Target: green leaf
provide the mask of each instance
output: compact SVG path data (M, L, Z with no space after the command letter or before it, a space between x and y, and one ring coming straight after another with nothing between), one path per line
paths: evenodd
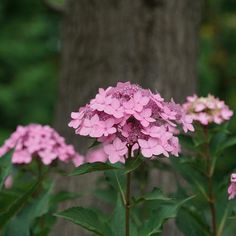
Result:
M66 210L62 212L55 214L55 216L63 218L68 220L90 231L102 236L110 236L112 235L111 230L107 222L107 220L105 216L100 212L99 213L93 209L86 208L80 207L74 207Z
M221 153L223 151L228 148L233 146L236 145L236 137L233 137L229 138L224 142L220 145L218 145L218 147L216 151L217 154Z
M212 137L210 144L210 151L213 156L217 153L218 148L222 145L223 142L225 142L226 136L226 134L221 132L216 134Z
M118 164L114 164L99 162L95 162L93 163L86 163L74 169L72 173L69 175L72 176L81 175L92 172L99 171L112 170L121 169L121 166Z
M183 177L189 184L191 188L193 188L196 192L196 190L205 198L207 198L207 180L205 175L206 174L202 172L204 167L201 163L201 159L196 159L196 160L184 157L180 157L182 158L179 160L175 159L177 158L172 158L171 161L172 165Z
M98 198L105 202L110 204L114 204L115 200L116 202L116 197L117 193L114 189L109 186L108 188L97 189L94 191L94 195Z
M118 196L117 199L116 205L112 215L112 217L109 223L110 223L113 233L113 235L118 236L124 236L125 234L125 208L123 204L120 196Z
M123 201L124 203L125 201L125 192L124 194L125 185L126 181L125 176L123 173L123 169L122 171L120 170L116 171L112 170L112 171L104 171L106 179L109 184L115 191L119 193Z
M112 235L119 236L124 236L125 234L125 208L123 204L122 205L122 200L120 196L118 196L117 199L116 205L109 223L111 226L113 233ZM136 236L138 235L137 228L134 223L131 217L130 222L130 235L132 236ZM130 209L130 215L132 215L132 209Z
M50 193L51 193L53 185L52 184L48 186L48 188L44 191L45 192L36 198L20 211L13 220L9 223L4 231L4 236L13 236L22 235L26 236L30 235L30 232L32 224L35 219L36 218L41 216L47 213L49 208ZM41 228L43 227L41 224Z
M151 192L146 194L143 196L138 198L134 198L134 204L135 204L145 201L151 201L155 200L166 201L171 201L172 199L165 196L164 195L160 189L158 188L154 188Z
M201 215L198 210L192 207L186 208L188 207L184 207L184 208L179 210L176 221L178 228L187 236L189 235L194 236L208 236L210 235L210 231L209 227L202 217L202 213Z
M10 173L12 168L11 161L12 152L8 152L7 154L0 158L0 190L2 190L4 183L5 180Z
M16 215L28 200L32 195L38 188L40 183L38 182L29 187L27 191L18 197L5 211L0 214L0 229L15 215Z
M75 192L61 191L52 196L51 203L52 201L54 205L55 204L65 201L75 199L80 197L82 195L80 194Z
M126 163L125 164L125 173L123 174L126 174L133 171L139 167L143 162L142 158L139 156L135 158L136 159L132 158L128 159Z
M163 224L169 219L171 218L175 218L177 214L178 210L182 205L194 197L191 197L179 202L175 202L171 204L161 205L158 209L154 210L153 210L152 214L144 223L140 229L139 236L150 236L159 233L163 232L162 231Z

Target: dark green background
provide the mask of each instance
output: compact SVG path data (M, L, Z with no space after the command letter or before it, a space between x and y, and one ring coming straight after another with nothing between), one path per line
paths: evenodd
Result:
M57 91L61 42L60 39L60 24L62 19L61 15L52 11L45 6L41 0L0 0L0 7L0 109L1 113L0 118L0 143L13 131L18 124L26 124L32 122L47 123L51 124L54 117L54 108L57 97ZM232 109L236 111L236 0L207 0L203 6L203 17L199 37L198 82L198 94L203 95L211 93L225 100ZM233 118L233 122L231 122L232 130L236 130L236 118ZM55 3L61 4L62 0L50 0Z

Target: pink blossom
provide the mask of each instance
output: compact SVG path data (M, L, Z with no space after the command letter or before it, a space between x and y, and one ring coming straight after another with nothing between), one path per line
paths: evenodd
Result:
M73 157L72 161L75 167L77 167L83 164L84 162L84 156L80 155L81 154L76 154L74 158Z
M12 175L8 175L5 180L4 182L4 186L7 190L8 189L12 188L13 184L13 176Z
M113 163L120 161L127 152L127 148L125 143L123 142L118 138L116 138L113 142L112 144L108 144L104 146L104 150L107 155L110 162Z
M68 125L75 129L76 134L97 138L105 152L111 162L124 161L128 154L128 149L140 151L146 157L150 157L153 155L163 155L168 156L172 154L177 156L180 149L178 145L178 138L176 137L178 128L182 128L185 132L194 130L192 124L192 118L187 116L183 108L172 100L166 103L159 93L154 94L148 89L143 89L138 85L127 82L123 83L119 82L115 87L110 87L107 89L100 89L97 95L86 105L77 112L71 114L72 121Z
M96 96L95 99L91 100L91 108L95 109L99 111L103 111L105 109L110 105L112 101L111 100L111 96L107 96L107 94L105 90L101 88L100 87L99 92Z
M235 198L236 194L236 173L232 173L234 174L231 174L231 183L228 189L229 199L230 200L234 198Z
M135 113L134 116L136 119L140 121L143 126L144 127L148 127L150 123L155 121L155 119L151 117L152 115L152 110L148 108L144 110L139 113Z
M120 107L120 103L118 99L114 98L113 98L110 103L110 104L105 107L104 112L105 112L110 115L112 115L116 118L121 118L123 116L124 112L124 109L121 105Z
M152 157L153 155L157 155L164 154L165 152L163 147L158 140L153 138L149 138L148 140L139 139L138 142L139 146L141 147L141 151L143 155L143 156L148 157ZM168 153L167 154L168 156Z
M12 164L27 164L31 162L35 158L39 158L43 164L47 165L51 164L55 160L59 160L64 162L73 161L80 154L77 154L72 146L66 144L64 138L59 135L54 129L48 126L43 126L39 124L31 124L27 126L18 126L15 132L5 142L1 148L0 146L0 157L4 156L6 153L12 149L14 149L12 156Z
M81 126L81 127L78 131L79 134L82 135L86 136L88 135L92 135L90 136L94 137L98 135L99 138L99 135L95 133L93 133L98 131L96 130L97 131L94 130L94 126L98 126L97 125L99 122L99 118L97 114L94 115L94 116L89 119L84 119L83 126Z
M87 153L85 157L85 161L90 163L97 162L106 162L108 158L108 156L104 151L104 149L100 147L101 148L98 148L91 150Z
M105 137L111 134L117 133L116 132L116 128L114 126L115 122L114 119L111 118L107 119L107 120L103 122L102 126L103 130L103 134Z
M187 102L183 104L183 108L188 115L191 116L194 121L198 122L203 125L207 125L211 123L221 124L222 123L227 120L228 120L232 117L233 113L225 103L217 98L211 95L209 95L206 97L198 97L195 95L191 97L187 97Z
M162 125L160 126L149 126L149 127L142 130L143 133L150 136L151 137L156 138L160 138L167 132L165 127Z

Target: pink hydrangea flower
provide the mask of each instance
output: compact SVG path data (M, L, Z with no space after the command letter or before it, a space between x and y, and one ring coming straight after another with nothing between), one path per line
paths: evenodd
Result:
M233 173L231 176L231 183L228 189L229 199L230 200L234 198L235 198L236 194L236 173Z
M187 102L183 104L183 107L186 112L193 120L198 122L203 125L207 125L211 123L221 124L222 123L227 120L228 120L232 117L233 113L225 103L217 98L211 95L209 95L206 97L198 97L195 95L193 96L187 97Z
M43 164L48 165L57 159L61 161L66 162L73 161L78 167L78 163L83 164L83 157L76 153L72 145L66 145L64 138L59 135L54 129L48 126L43 126L39 124L31 124L27 126L18 126L15 132L7 139L2 147L0 147L0 158L12 149L14 149L12 157L12 164L27 164L31 162L33 158L39 158ZM77 118L79 116L74 116Z
M115 163L119 161L123 158L126 153L127 155L127 147L125 142L123 142L118 138L116 138L113 142L112 144L107 144L104 146L104 150L106 154L107 154L109 159L111 163Z
M95 98L91 100L89 104L79 109L79 111L71 113L71 119L69 126L75 129L76 134L97 138L102 144L103 149L107 156L110 162L123 162L128 154L128 150L137 151L141 151L144 156L149 158L153 156L157 156L162 154L166 156L170 154L177 156L180 150L177 135L178 131L177 127L182 127L185 132L194 130L192 123L192 118L186 115L182 107L173 101L167 102L158 94L153 94L150 90L142 88L138 85L127 82L125 83L119 83L114 87L110 87L106 89L100 89Z

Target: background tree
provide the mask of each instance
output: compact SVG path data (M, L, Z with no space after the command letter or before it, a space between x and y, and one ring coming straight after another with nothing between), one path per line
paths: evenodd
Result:
M59 99L56 114L56 125L60 132L64 135L83 152L88 145L88 141L77 137L67 126L71 111L74 111L94 96L98 88L113 85L119 81L130 81L159 92L168 98L172 97L178 102L195 91L196 79L197 36L201 7L200 1L182 0L139 0L135 1L119 0L68 0L65 12L63 28L63 43L60 86L59 91ZM77 179L60 179L60 184L66 186L71 190L94 188L97 175L89 179L85 176ZM151 173L151 184L164 186L166 190L170 190L173 176L169 176L165 173ZM78 235L78 228L64 222L57 225L56 234L63 235ZM167 227L165 235L177 235L172 227ZM83 204L91 204L94 199L82 199Z

